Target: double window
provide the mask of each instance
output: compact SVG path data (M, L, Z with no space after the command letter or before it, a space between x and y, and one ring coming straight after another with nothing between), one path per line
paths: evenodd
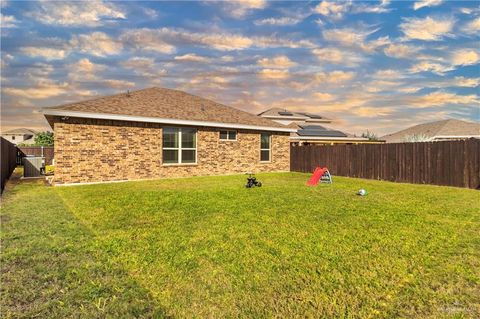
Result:
M271 159L271 135L266 133L261 133L261 137L260 156L260 161L265 162L269 162Z
M192 128L181 128L165 127L163 130L163 164L183 164L196 163L196 136L197 130Z
M224 130L220 131L220 140L225 140L236 141L237 137L237 131L231 130Z

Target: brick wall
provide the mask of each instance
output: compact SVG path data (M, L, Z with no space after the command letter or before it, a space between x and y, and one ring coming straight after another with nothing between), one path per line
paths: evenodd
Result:
M271 150L271 163L260 163L260 131L238 130L237 141L219 141L219 129L202 127L197 127L197 164L183 164L176 166L162 166L162 124L71 118L63 121L58 118L54 118L55 143L55 183L67 183L90 182L173 177L243 173L250 171L256 172L289 171L290 161L289 133L272 133Z

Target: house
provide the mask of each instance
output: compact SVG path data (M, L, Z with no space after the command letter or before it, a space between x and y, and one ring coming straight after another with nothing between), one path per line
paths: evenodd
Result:
M418 142L427 141L462 140L460 139L476 138L480 138L480 123L476 123L453 119L450 119L416 125L406 129L380 137L388 143Z
M21 144L33 144L34 142L34 138L37 133L36 131L30 129L24 128L19 128L7 131L6 131L1 134L1 136L10 142L16 145Z
M294 112L279 108L272 108L258 114L260 116L288 126L297 130L291 134L290 140L293 145L318 144L349 144L372 143L380 143L384 141L371 141L367 138L360 137L337 130L329 128L324 124L332 124L332 120L323 116L306 112Z
M265 118L177 90L162 88L149 88L129 93L125 93L44 109L44 115L55 132L55 184L97 182L205 175L215 175L254 172L290 171L289 135L296 130Z

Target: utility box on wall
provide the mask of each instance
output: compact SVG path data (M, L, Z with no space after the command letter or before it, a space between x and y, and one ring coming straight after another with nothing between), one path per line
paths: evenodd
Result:
M28 156L23 158L24 173L24 177L40 177L42 174L43 167L45 166L45 158L43 157L32 157Z

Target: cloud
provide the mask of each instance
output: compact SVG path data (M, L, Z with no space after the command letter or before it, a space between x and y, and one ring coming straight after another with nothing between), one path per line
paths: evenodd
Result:
M461 30L466 33L474 35L479 33L480 31L480 17L478 17L469 22L464 25Z
M382 0L380 4L376 5L368 5L364 3L355 3L352 8L352 12L355 13L383 13L390 12L392 8L388 8L390 1L388 0Z
M344 14L348 11L349 6L351 5L350 2L340 2L326 1L322 1L315 7L314 12L337 20L342 18Z
M278 56L271 58L263 58L257 61L257 64L263 67L268 68L287 68L292 67L296 65L296 63L290 60L287 56L283 55L282 56Z
M206 63L210 61L210 59L209 58L197 55L194 53L190 53L192 54L187 54L179 56L175 56L174 59L174 60L178 61L193 62L199 62Z
M141 29L127 30L122 34L120 38L122 42L139 50L146 50L164 53L171 53L175 50L175 45L196 45L222 51L227 51L242 50L254 47L264 48L269 47L286 47L290 48L309 47L314 45L306 40L294 41L287 39L280 39L273 36L253 37L249 37L242 35L220 32L214 33L197 33L179 29L166 28L154 29L143 28Z
M419 48L417 47L412 46L404 44L391 44L384 48L384 52L386 56L397 58L414 58L414 54L419 51Z
M315 75L315 79L317 83L332 83L337 84L346 82L351 80L356 76L356 72L335 71L331 71L333 72L322 72L318 73Z
M0 24L2 28L12 28L17 27L17 23L20 22L13 16L4 15L0 13L0 19L1 23Z
M105 65L93 63L87 58L83 58L76 62L68 65L67 67L69 71L69 78L75 81L87 81L99 80L98 73L108 68Z
M318 101L325 102L335 100L336 98L335 96L329 93L326 93L318 92L313 94L314 98Z
M342 64L348 66L355 66L359 64L365 60L363 57L355 53L346 50L342 50L335 48L320 48L312 50L312 53L321 61L337 64Z
M256 25L267 25L282 26L293 25L297 24L303 20L295 18L289 17L282 17L280 18L267 18L259 20L257 20L253 23Z
M386 116L390 115L393 111L393 109L388 107L368 107L364 106L366 107L360 107L352 109L351 112L356 115L360 117L376 118L379 117Z
M2 93L13 96L22 97L30 99L43 99L55 97L66 93L68 88L68 84L63 82L59 83L49 80L42 80L37 83L26 87L6 87L2 88Z
M120 89L126 89L135 87L135 83L130 81L123 80L109 79L105 79L107 80L100 81L99 84L103 84L108 87L110 88L122 90Z
M368 30L361 28L356 29L350 28L343 28L339 29L338 28L334 29L329 29L322 32L324 39L328 41L337 43L343 46L353 48L359 48L366 52L372 52L379 48L389 44L390 42L389 37L381 37L371 41L366 41L366 38L370 35L378 31L378 29Z
M471 106L480 104L480 101L477 95L456 95L458 94L442 91L436 91L423 96L412 97L407 101L412 105L422 108L437 106L442 106L452 104L472 105Z
M239 0L233 1L223 2L224 7L224 11L229 15L235 18L239 19L243 18L247 15L253 10L258 9L264 9L268 4L266 0Z
M70 39L69 45L74 49L84 53L96 56L103 57L108 55L112 55L119 54L123 48L122 43L118 42L109 36L105 33L101 32L92 32L94 33L86 34L75 35Z
M414 3L413 8L415 10L417 10L424 7L429 7L436 6L440 5L443 1L444 0L422 0Z
M167 71L156 64L153 58L139 57L134 57L122 62L121 61L121 66L127 69L133 70L135 74L145 77L150 78L158 78L159 76L163 76L167 74Z
M461 49L456 51L455 50L452 54L451 59L452 64L456 66L460 66L473 65L479 63L480 59L480 55L476 50L470 49Z
M426 61L422 61L418 63L417 63L410 68L409 72L413 73L426 72L430 72L442 75L446 72L451 71L454 69L452 66L450 66L438 63Z
M453 86L466 87L476 87L480 85L480 78L466 78L462 76L457 76L459 77L455 77L451 84L453 84Z
M65 58L68 53L67 51L63 49L59 49L48 47L21 47L20 50L22 54L32 57L42 57L46 59L47 60L56 60Z
M258 72L259 77L263 79L280 80L287 79L290 75L288 70L270 69L263 69Z
M455 21L451 18L439 18L435 19L430 17L423 18L404 18L403 20L404 22L400 24L400 30L404 33L406 40L412 40L414 39L428 41L438 41L442 39L447 36L451 36L451 32L453 28Z
M107 3L102 1L97 1L91 0L89 1L69 2L47 1L40 2L36 8L26 14L41 23L49 25L56 25L68 27L74 27L78 26L89 27L95 27L104 25L106 21L111 21L117 19L126 19L126 14L119 7L111 3Z

